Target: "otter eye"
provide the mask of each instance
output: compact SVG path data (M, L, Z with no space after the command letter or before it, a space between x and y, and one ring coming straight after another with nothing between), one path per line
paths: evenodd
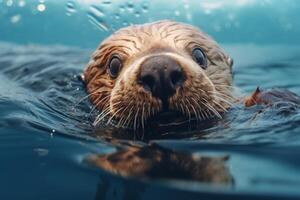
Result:
M122 67L122 63L119 57L115 56L113 56L110 61L109 63L108 70L109 73L112 78L116 78L118 75L118 74Z
M207 67L207 62L206 57L202 50L199 48L195 48L192 52L193 59L204 69L208 68Z

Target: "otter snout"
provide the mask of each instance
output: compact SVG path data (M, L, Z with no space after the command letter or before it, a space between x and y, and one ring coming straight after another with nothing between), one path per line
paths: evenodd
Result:
M167 102L168 98L175 93L177 88L182 86L184 82L184 75L181 67L179 63L171 57L163 55L153 56L146 59L141 65L140 72L138 76L138 83L143 86L145 90L149 91L154 96L160 99L164 102Z

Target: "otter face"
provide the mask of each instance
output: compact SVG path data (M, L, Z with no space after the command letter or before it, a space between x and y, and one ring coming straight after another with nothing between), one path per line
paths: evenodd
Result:
M154 23L132 26L121 29L102 42L93 55L84 73L84 78L91 101L102 112L96 120L95 124L107 116L118 121L118 126L124 127L143 128L148 120L165 113L175 113L180 114L186 118L195 118L200 121L214 116L218 117L229 108L233 98L231 93L232 75L231 71L232 63L230 58L217 44L214 40L204 33L192 26L170 21L159 21Z

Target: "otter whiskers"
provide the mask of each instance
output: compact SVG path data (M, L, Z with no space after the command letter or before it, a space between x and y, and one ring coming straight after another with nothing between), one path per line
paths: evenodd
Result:
M175 101L174 104L175 108L188 118L189 122L191 121L193 116L197 121L205 120L215 116L222 119L222 116L220 112L227 112L227 105L231 107L235 99L229 95L216 90L212 91L206 91L206 93L212 94L214 98L210 102L205 98L205 95L199 95L197 94L193 96L180 98L180 101ZM117 101L110 105L107 105L97 117L93 124L96 126L106 117L110 115L110 116L106 123L107 125L111 123L113 119L118 119L116 126L118 127L127 128L131 127L134 131L140 128L145 129L145 121L159 111L155 109L147 102L141 102L142 106L138 107L133 100L124 105L123 105L121 101ZM98 101L99 103L111 97L109 95ZM114 108L114 112L112 112L112 108Z
M96 103L95 104L91 110L89 114L90 114L96 109L97 109L98 106L109 99L111 96L112 95L107 95L107 96L103 98L100 96L96 99Z
M75 109L81 102L82 102L86 99L93 95L97 93L104 92L105 90L103 90L103 88L99 88L95 90L91 93L81 98L74 106ZM106 92L107 91L108 91L107 89Z

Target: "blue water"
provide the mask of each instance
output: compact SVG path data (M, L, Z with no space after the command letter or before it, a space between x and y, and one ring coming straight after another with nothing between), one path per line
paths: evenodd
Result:
M224 123L205 130L183 130L179 133L167 132L163 137L145 141L143 145L154 143L166 148L195 155L208 155L213 157L228 155L229 159L226 164L235 183L231 185L219 185L194 181L146 179L123 177L94 166L86 162L87 156L112 153L118 150L116 144L106 140L112 131L109 126L95 131L91 125L97 113L87 99L83 99L86 95L84 86L79 77L93 50L102 39L118 28L133 23L141 23L166 18L187 22L200 27L213 36L234 59L234 83L243 94L251 93L258 85L266 89L274 87L286 88L300 95L300 83L298 77L300 73L300 33L299 6L296 0L276 1L202 1L180 1L173 3L154 1L142 1L136 5L130 2L116 1L20 1L0 0L0 187L0 199L167 199L300 199L300 109L293 109L283 114L281 108L271 107L266 109L253 120L254 116L262 107L245 108L238 104L224 117Z

